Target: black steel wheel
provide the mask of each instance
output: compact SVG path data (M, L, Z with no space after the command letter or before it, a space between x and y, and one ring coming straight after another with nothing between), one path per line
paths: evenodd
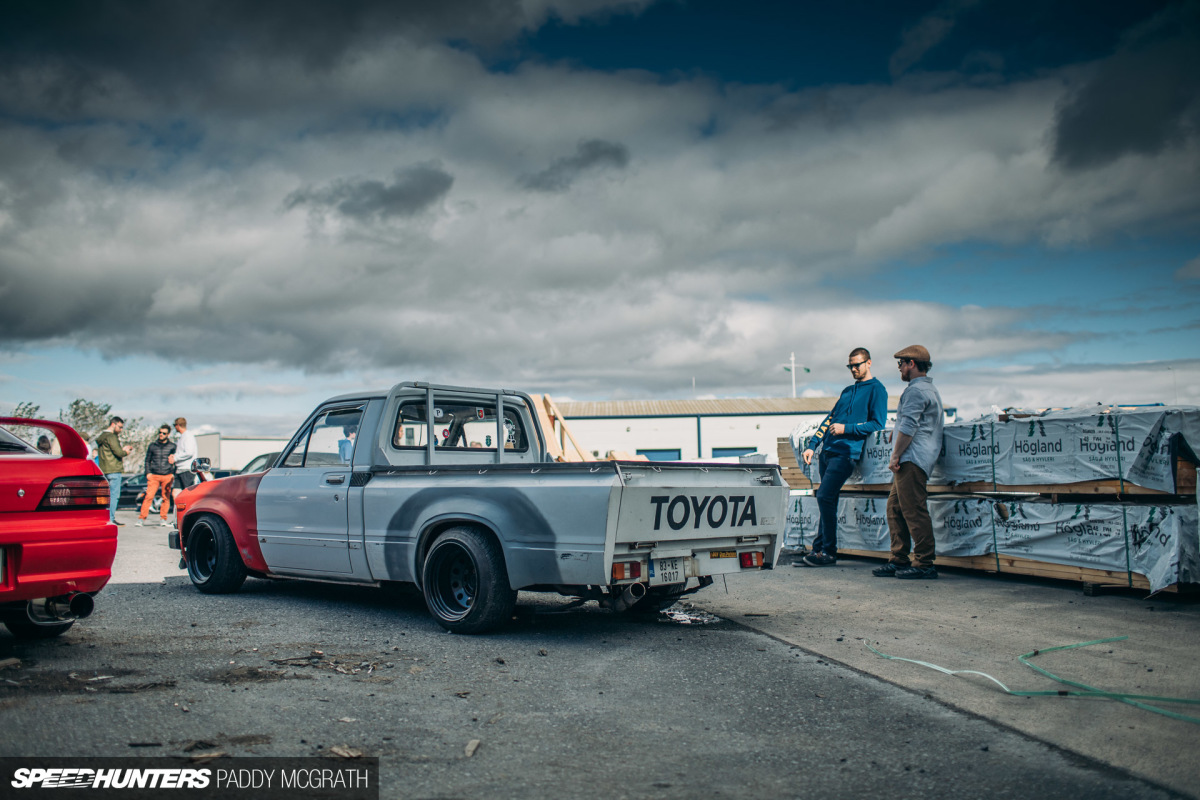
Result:
M430 548L422 568L422 588L428 610L444 628L454 633L475 634L491 630L509 619L515 606L517 593L510 588L502 551L494 538L474 528L458 527L446 531L440 535Z
M192 526L186 539L186 559L188 574L193 583L201 592L214 594L235 592L245 581L247 572L228 527L223 520L213 514L204 514Z
M54 638L64 633L73 626L74 620L48 624L38 624L31 621L23 613L9 612L4 615L3 622L12 635L18 638L30 640Z

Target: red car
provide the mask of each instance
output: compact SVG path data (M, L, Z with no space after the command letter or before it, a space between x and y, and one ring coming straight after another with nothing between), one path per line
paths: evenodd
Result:
M89 459L89 447L71 426L57 421L0 417L0 619L15 637L39 639L60 635L94 610L93 596L108 583L117 545L117 527L109 522L109 486L95 463ZM30 426L52 430L60 443L61 455L44 454L1 426Z

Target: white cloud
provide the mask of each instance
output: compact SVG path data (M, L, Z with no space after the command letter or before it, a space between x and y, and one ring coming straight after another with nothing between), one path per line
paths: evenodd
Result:
M884 371L893 350L916 341L931 347L939 373L958 363L1062 349L1077 337L1043 329L1024 313L993 305L959 308L931 302L884 303L821 287L829 277L877 280L883 267L953 243L976 241L1062 246L1195 211L1200 195L1194 177L1200 154L1187 146L1066 175L1051 166L1045 137L1065 87L1058 74L984 89L914 78L894 85L793 91L692 79L665 81L641 72L595 73L562 65L531 64L492 74L469 52L392 35L323 69L307 68L290 56L224 59L205 92L183 91L170 104L116 70L97 77L112 91L85 95L78 113L94 122L46 129L9 122L0 128L0 297L12 310L0 318L0 340L10 344L64 340L111 355L145 353L188 364L219 362L357 375L496 383L589 396L689 393L692 375L715 395L783 392L779 361L794 350L832 392L845 381L844 353L866 344ZM373 185L378 209L427 164L445 178L398 213L344 213L347 194ZM529 177L589 165L587 142L604 142L602 168L573 170L559 192L531 191ZM569 23L610 4L529 2L522 7L528 21L556 13ZM46 76L30 71L25 84L0 87L4 107L31 110ZM264 397L217 379L198 387L210 397ZM1195 277L1196 260L1177 275Z

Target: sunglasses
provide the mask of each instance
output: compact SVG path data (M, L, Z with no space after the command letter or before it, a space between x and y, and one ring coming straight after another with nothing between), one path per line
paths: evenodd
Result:
M861 361L863 362L852 363L846 364L846 368L852 371L858 368L863 366L867 361Z
M913 363L913 359L907 358L897 359L898 366L902 366L906 363Z

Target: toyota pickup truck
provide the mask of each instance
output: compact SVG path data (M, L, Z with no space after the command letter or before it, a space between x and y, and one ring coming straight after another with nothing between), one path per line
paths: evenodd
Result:
M547 456L546 439L530 396L520 392L403 382L386 391L350 394L332 398L315 409L268 470L199 483L177 497L178 530L170 532L168 545L181 551L180 565L202 593L236 592L248 575L369 585L416 584L436 621L452 633L481 633L511 619L518 592L552 592L617 610L656 610L713 582L713 576L773 568L782 546L788 490L777 466L607 461L560 463Z

